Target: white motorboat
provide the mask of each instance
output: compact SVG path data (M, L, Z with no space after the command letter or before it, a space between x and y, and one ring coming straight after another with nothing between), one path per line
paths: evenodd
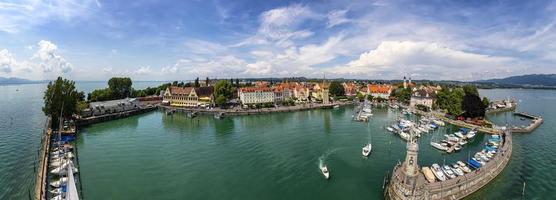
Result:
M460 144L458 145L463 146L467 144L467 141L463 140L458 143Z
M386 129L391 132L392 132L396 131L391 127L387 127Z
M366 145L362 148L362 155L366 157L369 155L372 149L372 145L370 143Z
M459 165L457 164L453 164L452 167L451 166L453 172L459 176L463 176L464 174L465 173L461 170Z
M50 193L55 195L59 195L63 193L63 189L61 188L56 188L54 189L49 191Z
M74 173L78 173L77 167L76 169L71 161L70 162L62 164L60 167L55 168L49 172L53 173L51 174L62 175L63 175L67 173L67 166L69 165L71 166Z
M53 197L52 196L51 200L62 200L65 199L61 196L63 195L57 195Z
M337 105L334 105L333 108L335 109L337 109L341 106Z
M50 167L55 167L53 168L61 166L63 163L67 163L69 161L66 159L60 158L62 159L53 159L50 163Z
M456 178L456 176L449 166L448 165L444 165L442 168L442 172L444 172L444 173L447 177L451 179Z
M441 181L445 181L446 179L446 177L441 170L439 165L435 163L431 166L433 172L437 179L439 179Z
M67 183L68 179L67 177L63 177L59 179L60 180L50 182L50 185L53 187L59 187L64 184Z
M462 139L465 139L465 137L461 131L456 132L454 134L458 137Z
M448 147L447 147L435 142L430 142L431 146L432 146L438 149L443 151L447 151L448 149Z
M408 134L404 132L400 132L399 134L401 138L405 140L409 140L409 134Z
M478 131L472 130L470 131L466 134L466 136L469 140L470 139L474 137L475 137L475 136L477 132Z
M329 171L326 165L324 165L320 167L321 172L327 180L328 179L329 179L330 176Z

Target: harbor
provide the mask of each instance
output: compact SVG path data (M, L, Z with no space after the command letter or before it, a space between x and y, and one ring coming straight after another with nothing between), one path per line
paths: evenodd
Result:
M512 132L519 133L530 133L532 132L542 124L544 120L543 120L542 116L538 116L522 112L515 112L514 115L521 116L521 117L530 119L532 121L528 124L530 125L517 127L516 126L512 127L511 128Z

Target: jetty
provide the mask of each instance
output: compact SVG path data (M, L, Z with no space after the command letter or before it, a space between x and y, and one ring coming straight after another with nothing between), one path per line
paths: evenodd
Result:
M413 108L401 105L398 106L408 109L412 112L423 116L433 117L448 123L461 127L463 127L471 129L475 129L481 132L487 133L490 134L499 134L502 132L500 129L485 127L467 123L463 121L451 119L447 117L442 113L436 112L426 112Z
M533 131L537 128L542 124L544 120L543 120L542 116L533 115L528 113L522 112L514 112L514 115L520 116L526 118L531 119L531 123L527 126L519 127L511 127L512 132L519 133L529 133Z
M284 106L272 108L249 109L239 108L233 109L213 108L209 109L205 108L183 107L179 107L164 105L158 105L158 107L164 110L168 111L173 110L176 112L180 112L188 114L193 113L201 115L204 114L212 115L219 114L223 114L226 116L254 115L271 113L290 112L307 110L322 109L331 109L338 104L339 106L352 105L352 102L337 102L339 103L327 104L303 104L292 106Z
M46 199L47 187L48 163L49 156L50 142L51 142L50 137L52 133L51 129L49 128L51 121L50 117L47 117L41 138L41 143L39 151L39 159L38 166L36 166L36 174L34 192L34 199L38 200L42 200Z
M479 190L496 178L506 167L512 155L512 132L507 130L501 133L501 145L496 154L491 160L483 165L478 169L473 171L449 180L432 182L427 181L424 174L418 165L418 145L415 139L408 140L406 157L404 162L395 166L392 172L392 175L385 189L385 195L386 199L401 200L409 199L414 200L453 200L462 199L471 194Z
M143 106L136 109L126 111L107 114L95 116L92 116L84 118L80 118L76 120L76 125L79 127L107 121L123 118L131 116L145 113L158 109L158 107L156 106Z

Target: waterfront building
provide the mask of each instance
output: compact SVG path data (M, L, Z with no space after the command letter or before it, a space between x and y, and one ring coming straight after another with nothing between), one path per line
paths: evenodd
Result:
M415 107L417 105L423 105L431 109L436 98L436 93L423 89L419 89L414 91L413 91L411 96L410 105L411 107Z
M390 96L392 91L392 86L387 84L368 84L367 87L368 95L373 96L373 98L378 98L389 99Z
M138 100L134 98L127 98L123 99L113 100L107 101L91 102L88 109L83 110L82 115L84 117L93 116L91 115L97 116L107 114L122 112L137 109L139 108L139 100Z
M274 92L271 88L265 87L247 87L243 88L238 89L238 95L242 104L246 105L247 104L268 103L272 103L275 101L274 96Z
M309 97L310 93L309 88L308 88L304 85L297 83L294 88L293 93L293 97L300 101L307 101Z
M344 82L343 84L342 82L343 89L344 87L345 95L348 96L355 96L357 93L357 85L355 83L351 82Z
M163 97L163 102L172 106L183 107L188 107L207 106L211 105L213 99L212 95L215 89L211 86L199 87L189 87L169 86L165 91Z

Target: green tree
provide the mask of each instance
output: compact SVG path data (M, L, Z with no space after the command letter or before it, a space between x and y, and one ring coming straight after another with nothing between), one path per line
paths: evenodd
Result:
M70 117L77 112L77 104L84 95L76 90L74 81L72 81L59 77L53 82L49 82L43 96L44 104L42 110L45 115L51 116L52 121L51 128L56 129L58 128L60 116L66 118Z
M199 78L197 77L194 82L194 87L200 87Z
M219 80L214 86L214 97L218 98L219 97L221 96L225 98L225 99L224 103L233 97L234 88L231 83L226 80ZM214 102L218 105L222 105L222 103Z
M237 87L240 87L240 83L239 79L236 79L236 80L235 84L236 82L235 86Z
M487 97L483 97L482 101L484 106L487 107L490 105L490 101Z
M223 95L219 95L215 100L215 104L217 105L221 105L225 104L227 100L225 96Z
M408 104L411 98L411 89L409 88L405 89L403 88L399 88L395 90L392 95L393 96L397 99L397 101Z
M486 108L486 106L479 96L478 92L475 86L464 86L465 95L463 98L462 104L462 108L465 112L464 115L465 117L474 118L478 117L483 118L485 114Z
M364 95L362 93L358 92L356 96L359 101L365 100L364 99Z
M128 77L112 77L108 82L108 83L110 90L113 94L112 93L112 98L116 99L120 99L125 98L130 96L132 91L132 82L130 78Z
M343 86L342 86L340 82L336 81L332 81L330 84L329 89L329 93L330 91L331 96L336 97L343 96L345 95L345 91Z

